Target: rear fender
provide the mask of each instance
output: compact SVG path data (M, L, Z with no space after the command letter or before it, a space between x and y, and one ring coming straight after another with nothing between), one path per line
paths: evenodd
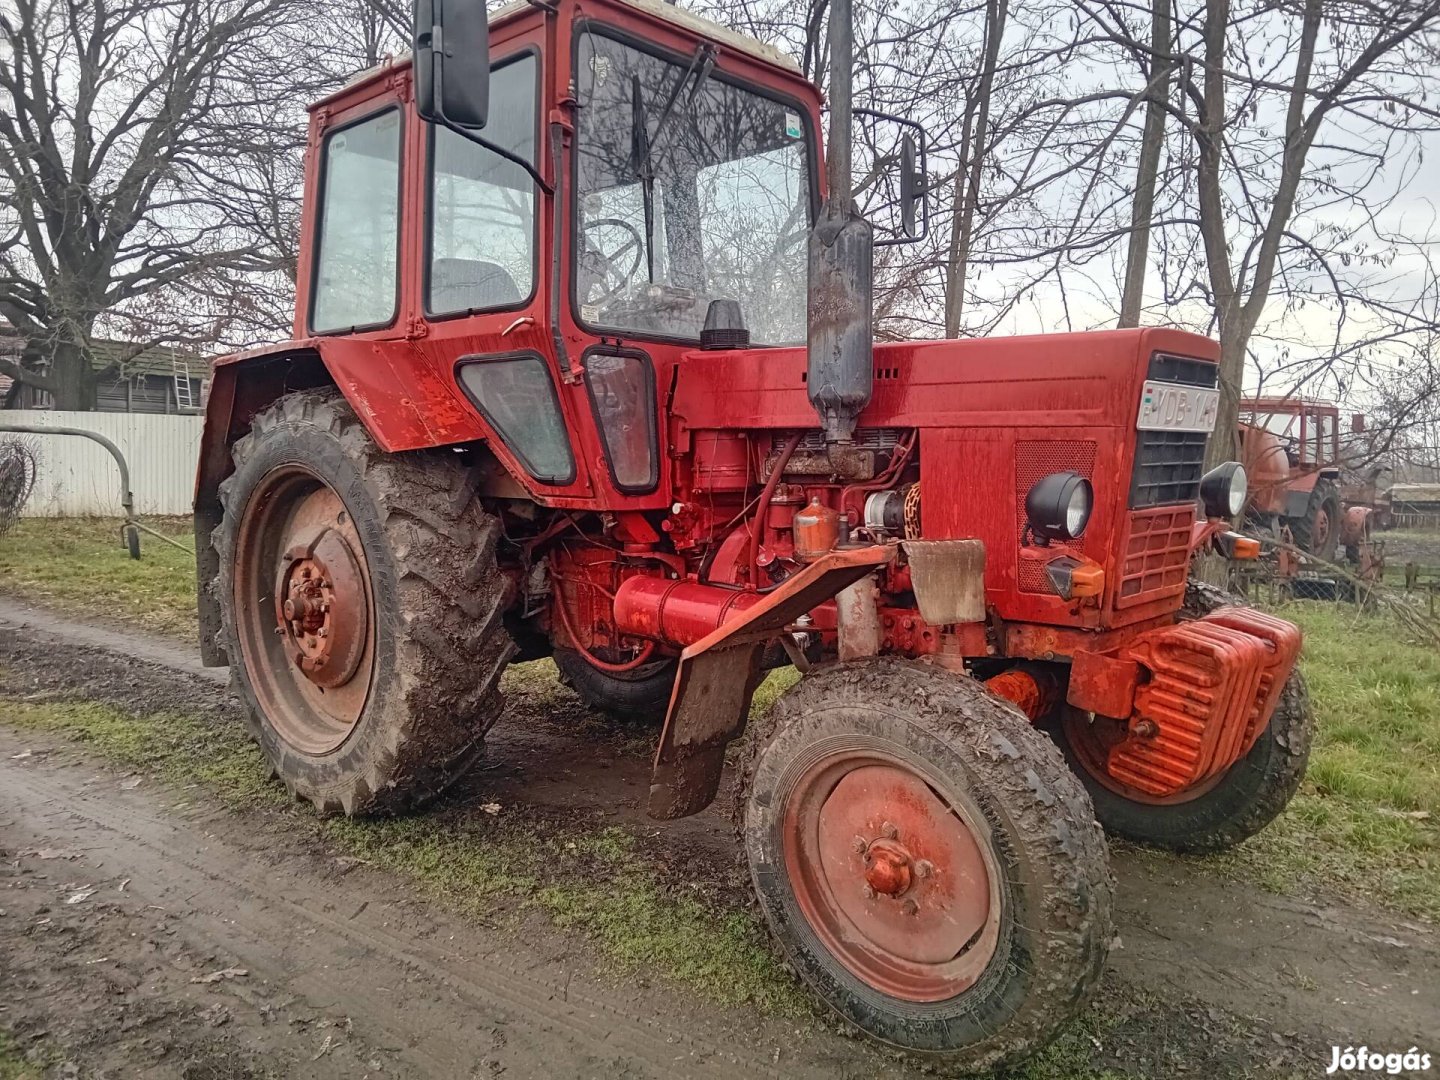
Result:
M218 557L209 540L220 519L219 486L232 470L231 446L249 430L255 415L289 392L331 385L339 390L376 443L387 453L484 441L496 446L484 421L450 383L436 377L425 364L402 363L397 351L410 349L409 343L352 338L312 338L277 344L220 358L215 362L199 451L194 506L194 523L197 557L198 611L202 661L208 666L224 666L228 661L216 638L220 627L219 603L208 587L218 572ZM487 470L501 497L534 497L527 480L507 458L495 455L504 466Z

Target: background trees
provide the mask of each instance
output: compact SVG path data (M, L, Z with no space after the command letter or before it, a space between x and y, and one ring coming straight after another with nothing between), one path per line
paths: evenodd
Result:
M1440 192L1423 159L1440 151L1440 0L943 0L857 3L857 103L923 121L932 136L932 236L917 247L883 249L878 256L877 332L883 336L965 335L1168 322L1220 338L1228 405L1247 383L1381 402L1405 386L1423 386L1437 336L1434 199ZM336 0L320 8L293 0L5 0L0 9L0 314L24 334L26 352L0 369L43 386L72 408L88 405L84 352L93 333L217 349L285 332L294 275L304 103L402 47L410 8L397 0ZM824 86L826 0L686 0L691 8L786 50ZM884 149L861 138L860 159Z

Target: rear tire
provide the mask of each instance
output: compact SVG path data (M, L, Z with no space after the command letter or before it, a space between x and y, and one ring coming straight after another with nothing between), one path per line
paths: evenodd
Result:
M1140 843L1184 853L1212 852L1235 846L1264 829L1288 804L1304 778L1314 734L1314 721L1306 685L1297 665L1288 679L1270 722L1249 752L1200 795L1185 801L1152 804L1129 799L1103 784L1088 771L1065 734L1066 723L1054 724L1057 741L1091 796L1097 817L1108 832ZM1225 605L1250 606L1242 599L1206 582L1189 582L1181 618L1197 619Z
M817 670L782 697L768 719L770 734L755 733L742 835L754 882L767 921L798 974L835 1010L869 1035L910 1055L967 1071L1012 1064L1045 1044L1083 1005L1098 980L1111 940L1112 885L1104 840L1085 793L1051 742L1012 707L967 678L913 662L879 659Z
M677 663L673 658L642 665L633 672L619 673L604 672L590 664L578 651L557 647L552 654L562 683L572 689L586 705L624 721L646 726L657 725L665 719L675 678Z
M256 416L251 431L232 448L236 471L219 487L224 516L213 537L221 568L215 586L223 617L219 641L231 660L232 681L262 752L292 795L310 800L321 813L359 814L407 809L432 798L465 772L481 752L483 735L503 707L496 686L514 647L501 621L512 587L495 565L499 523L480 508L467 472L455 455L382 453L338 391L323 389L289 394ZM323 635L278 614L277 595L296 567L319 558L308 546L322 560L314 577L326 586ZM308 674L296 660L327 642L336 653Z
M1317 480L1311 492L1305 515L1301 518L1287 519L1295 545L1303 551L1328 562L1336 561L1341 527L1341 501L1338 488L1333 481L1321 478Z

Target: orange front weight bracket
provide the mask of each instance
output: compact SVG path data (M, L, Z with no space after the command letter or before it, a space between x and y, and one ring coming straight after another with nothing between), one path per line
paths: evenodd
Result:
M655 760L647 811L652 818L667 820L695 814L712 802L718 790L726 746L743 731L754 692L762 676L761 660L765 645L799 617L898 556L896 545L882 545L833 551L821 557L704 638L685 649L680 658L670 704Z

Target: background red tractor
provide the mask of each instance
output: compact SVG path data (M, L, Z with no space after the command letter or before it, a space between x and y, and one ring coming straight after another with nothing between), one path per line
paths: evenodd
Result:
M261 749L286 787L324 812L399 812L437 795L474 761L504 706L497 685L507 663L547 656L591 705L661 722L648 810L661 819L695 813L711 802L766 669L790 662L805 674L743 744L743 844L764 915L797 972L847 1020L893 1047L979 1069L1039 1046L1095 988L1111 937L1112 885L1101 828L1180 850L1223 848L1256 832L1286 804L1305 769L1312 724L1296 665L1300 632L1188 581L1196 549L1254 554L1225 524L1244 503L1245 475L1235 462L1201 475L1219 399L1215 342L1166 328L988 340L873 343L870 280L874 243L913 239L925 231L924 138L897 119L882 166L895 228L879 238L850 200L850 5L832 4L831 157L821 152L821 96L784 55L656 0L573 0L506 7L421 0L414 58L369 72L312 109L294 339L220 360L214 373L197 487L202 643L208 663L229 663Z
M1281 537L1282 531L1299 550L1333 563L1342 548L1350 562L1359 564L1369 545L1377 513L1376 471L1354 457L1341 434L1341 415L1336 404L1309 399L1284 397L1253 397L1241 401L1240 445L1251 491L1245 517L1259 529ZM1356 436L1364 431L1364 415L1351 415L1349 433Z

